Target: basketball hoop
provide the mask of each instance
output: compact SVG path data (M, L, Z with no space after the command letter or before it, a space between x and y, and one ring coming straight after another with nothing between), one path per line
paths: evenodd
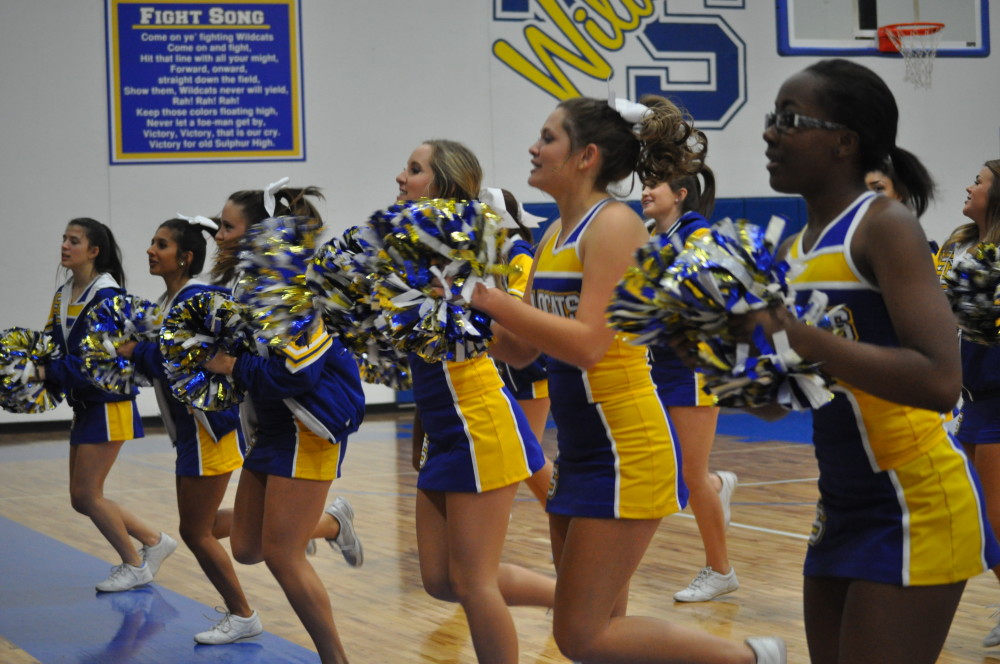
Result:
M934 61L941 38L941 29L945 27L943 23L918 23L902 23L883 26L877 29L879 51L886 53L898 52L902 55L905 65L904 81L911 82L916 88L931 88L931 77Z

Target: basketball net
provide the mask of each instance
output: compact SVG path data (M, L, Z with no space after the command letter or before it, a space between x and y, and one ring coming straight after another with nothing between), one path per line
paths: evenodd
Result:
M898 52L902 55L905 65L904 81L912 83L916 88L927 89L931 88L931 80L934 62L941 38L941 31L939 27L925 27L931 24L915 24L912 26L900 25L886 31L886 35Z

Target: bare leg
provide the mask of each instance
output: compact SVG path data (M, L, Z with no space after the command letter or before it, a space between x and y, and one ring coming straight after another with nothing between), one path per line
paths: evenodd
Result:
M145 544L154 544L159 541L159 533L153 531L127 511L128 524L118 504L104 496L104 484L124 441L112 441L108 443L76 445L71 445L69 467L71 504L76 511L89 517L124 562L139 568L144 563L130 538L130 533Z
M482 663L517 663L518 652L517 635L506 604L551 605L554 582L547 577L513 565L500 565L500 557L506 532L509 510L518 486L513 485L484 493L447 493L419 491L417 502L417 533L423 583L428 593L438 599L460 602L465 610L478 660Z
M263 551L262 538L265 498L269 475L244 468L241 472L231 517L231 546L234 558L240 563L250 565L263 561Z
M224 539L229 537L232 529L233 513L233 508L224 508L217 510L212 526L212 535L217 539Z
M988 518L995 534L1000 523L1000 446L992 444L982 445L965 445L966 455L971 459L980 479ZM1000 581L1000 565L992 570Z
M599 662L603 664L635 664L677 662L696 662L710 664L753 664L755 656L748 646L693 629L650 618L621 615L621 606L629 581L659 524L659 520L624 520L557 517L552 524L562 549L557 556L559 568L553 626L556 641L564 655L576 661ZM608 540L618 543L613 549L599 544Z
M550 400L547 396L542 398L518 400L532 431L539 443L543 440L545 429L547 424L550 407ZM553 471L553 463L550 459L546 458L544 466L527 479L525 482L544 510L547 501L549 488Z
M705 564L718 573L727 574L731 569L728 557L723 510L719 495L721 480L709 472L709 458L715 435L719 409L708 407L668 407L669 415L675 426L683 457L683 478L690 492L689 503L696 520L705 551Z
M262 548L264 561L282 588L292 607L312 639L322 662L326 664L344 664L348 660L334 623L330 599L325 587L306 557L305 550L323 510L331 482L271 476L267 477L262 535Z
M213 534L213 527L218 509L228 485L230 472L223 475L204 477L177 477L177 497L180 520L180 535L195 556L209 580L220 594L229 612L241 617L249 617L252 612L238 579L230 557Z
M804 586L806 632L812 664L932 664L937 661L965 586L965 582L936 586L905 587L859 580L807 577Z

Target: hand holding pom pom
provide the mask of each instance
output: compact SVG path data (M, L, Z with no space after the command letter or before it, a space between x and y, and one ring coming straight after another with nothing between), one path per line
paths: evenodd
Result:
M127 343L157 339L163 315L156 304L128 294L122 294L103 301L90 309L85 320L87 332L81 343L81 357L83 369L89 380L104 391L126 395L135 394L135 385L150 385L149 381L135 370L135 366L128 357L118 352L118 348Z
M983 243L954 261L951 269L942 276L948 298L964 338L975 343L992 346L1000 344L1000 252L996 245Z
M608 311L609 325L635 336L634 343L682 345L692 353L690 358L706 376L706 388L721 406L736 407L758 406L776 402L793 409L817 408L830 398L826 380L815 366L806 364L789 346L782 328L796 319L794 304L795 294L787 283L789 265L775 256L784 221L774 216L765 231L747 222L720 221L713 225L711 234L692 240L685 248L676 245L664 236L655 236L637 253L637 263L620 282Z
M373 237L381 238L381 245L369 248L368 262L376 271L377 282L375 295L378 307L385 312L380 324L395 346L403 352L412 352L428 361L459 361L483 353L492 334L488 317L472 308L469 303L477 284L494 285L495 277L508 268L500 264L498 254L506 236L498 216L487 206L478 201L462 201L439 199L400 203L374 214L369 221Z
M236 357L245 352L252 352L253 342L239 306L231 297L220 292L206 291L175 305L165 317L159 340L172 393L182 402L200 410L210 411L223 410L242 400L243 393L230 376L211 372L201 365L219 352Z

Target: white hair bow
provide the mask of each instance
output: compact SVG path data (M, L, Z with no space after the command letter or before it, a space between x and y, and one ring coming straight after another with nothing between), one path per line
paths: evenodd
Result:
M176 213L177 218L187 221L191 225L195 225L203 227L213 231L218 231L219 227L214 221L206 217L199 215L191 216L187 216L180 213Z
M514 218L507 210L503 194L502 189L498 188L485 188L480 193L480 200L489 206L497 215L501 217L502 222L501 226L505 228L518 228L517 222ZM529 213L524 209L522 204L518 201L518 211L521 222L526 228L534 228L538 227L540 222L545 220L545 218Z
M275 182L269 184L265 189L263 193L264 203L264 207L269 217L273 217L276 205L275 194L278 191L290 181L290 177L284 177Z
M641 121L646 117L652 113L650 108L642 104L625 99L615 97L614 91L609 88L609 97L608 102L609 106L615 110L628 122L632 123L632 128L634 133L638 134L641 129Z

